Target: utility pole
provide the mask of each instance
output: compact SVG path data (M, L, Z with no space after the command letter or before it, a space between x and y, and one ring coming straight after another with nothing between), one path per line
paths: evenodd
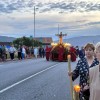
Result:
M34 7L34 39L35 37L35 5Z

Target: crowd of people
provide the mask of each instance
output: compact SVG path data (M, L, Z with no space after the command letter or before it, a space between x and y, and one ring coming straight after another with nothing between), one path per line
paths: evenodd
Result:
M17 48L14 47L14 45L11 45L8 49L5 45L1 45L3 46L0 46L0 61L6 61L9 57L12 61L13 60L16 58L20 59L19 60L27 58L32 58L33 57L38 58L36 57L44 58L45 54L45 48L43 47L28 47L24 45L22 46L18 45L20 46Z
M75 68L72 72L68 72L68 75L71 76L72 76L72 80L74 81L75 80L79 77L80 77L79 84L81 89L80 90L79 96L79 100L99 100L100 90L99 83L100 85L100 62L99 64L100 60L100 42L98 43L94 46L92 43L88 43L80 50L77 49L79 54L79 58L81 59L79 59Z

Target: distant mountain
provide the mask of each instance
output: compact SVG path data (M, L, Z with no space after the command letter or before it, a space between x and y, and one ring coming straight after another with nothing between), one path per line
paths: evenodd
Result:
M63 39L63 42L72 44L73 46L77 46L77 45L81 47L82 45L83 47L86 43L90 43L97 44L95 43L100 42L100 35L98 36L85 36L75 37L67 39ZM59 41L54 41L57 42Z
M17 38L12 37L2 36L0 36L0 42L11 42Z

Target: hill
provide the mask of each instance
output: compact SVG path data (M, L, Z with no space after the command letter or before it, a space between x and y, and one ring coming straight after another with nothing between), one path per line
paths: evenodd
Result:
M17 38L12 37L2 36L0 36L0 42L11 42Z
M97 44L95 43L100 42L100 35L98 36L85 36L75 37L67 39L63 39L64 44L65 43L69 43L73 45L73 46L77 46L77 45L81 47L82 45L83 47L86 43L90 43ZM59 41L54 41L57 42Z

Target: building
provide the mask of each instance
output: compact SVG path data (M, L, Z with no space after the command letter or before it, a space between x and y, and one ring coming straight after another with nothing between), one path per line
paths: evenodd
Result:
M37 37L33 40L35 40L39 41L43 43L43 45L51 45L51 44L53 41L51 37Z

